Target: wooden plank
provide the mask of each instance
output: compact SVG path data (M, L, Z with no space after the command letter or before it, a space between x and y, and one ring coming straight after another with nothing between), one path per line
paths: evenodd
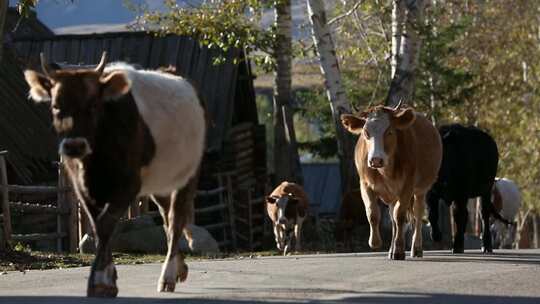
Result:
M54 186L32 186L12 185L8 185L8 187L9 191L14 193L21 194L55 194L58 192L66 192L70 190L69 188L58 189L58 187Z
M2 186L0 190L2 195L2 209L4 217L3 218L3 234L4 232L3 240L4 240L3 244L0 244L0 248L7 248L9 243L11 240L12 229L11 222L11 218L9 206L9 195L7 175L7 171L5 159L5 154L0 154L0 179L1 177L0 185Z
M16 211L21 211L27 213L53 214L68 214L68 210L59 208L57 206L49 205L42 205L29 203L19 202L11 202L9 203L11 210Z
M123 39L122 37L116 37L111 44L111 51L110 58L111 62L116 61L122 61L124 60L122 51Z
M218 187L218 188L210 190L198 190L197 192L197 196L204 196L202 197L208 196L212 196L223 193L226 190L225 187Z
M65 237L68 235L65 233L36 233L32 234L13 234L11 238L15 241L29 241L48 240L54 240Z
M65 191L59 191L57 195L58 207L62 210L67 210L68 216L66 220L64 221L68 236L68 251L71 253L75 253L77 249L79 241L78 224L79 220L78 209L77 211L78 202L76 197L73 191L63 192ZM65 170L65 166L62 157L58 169L58 177L59 175L58 187L59 189L68 188L70 184L67 174Z
M226 227L228 224L224 222L220 223L219 223L208 225L202 226L207 230L211 230L215 229L222 228Z
M226 208L226 205L224 204L219 204L217 205L203 208L195 209L195 214L199 214L204 213L217 211L222 210Z

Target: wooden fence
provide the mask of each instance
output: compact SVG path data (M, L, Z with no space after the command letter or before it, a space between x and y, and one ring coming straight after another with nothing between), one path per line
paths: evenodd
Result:
M0 249L5 250L7 246L13 242L23 242L43 240L55 240L57 252L65 249L70 252L76 252L78 236L77 234L78 216L76 207L76 201L71 188L68 183L62 164L58 164L58 175L59 177L57 186L31 186L9 185L7 177L7 170L5 158L9 152L3 150L0 154L0 176L1 180L0 184L2 199L2 218L3 237L0 243ZM51 214L56 216L56 232L40 233L17 234L13 233L12 224L12 218L11 214L15 212L20 212L26 214ZM19 195L26 195L30 194L39 197L47 197L56 196L57 205L47 204L40 204L33 202L14 202L10 201L10 194ZM67 238L67 248L64 247L63 240Z

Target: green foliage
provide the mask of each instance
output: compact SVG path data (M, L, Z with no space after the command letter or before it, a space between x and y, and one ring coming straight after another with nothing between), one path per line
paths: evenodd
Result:
M167 0L163 2L167 8L163 11L151 11L144 7L136 9L134 5L129 5L133 10L142 11L135 28L155 31L160 34L173 34L190 36L198 40L201 44L210 48L215 48L226 52L231 48L245 49L255 63L267 70L272 70L275 66L273 55L276 41L276 27L262 28L260 24L263 12L274 5L276 1L243 0L215 1L203 2L199 7L186 7L178 5L176 0ZM225 58L217 58L215 64L222 62Z
M313 159L320 161L323 160L335 159L337 154L337 143L335 137L335 132L333 120L327 98L324 91L313 89L309 91L305 90L297 91L295 95L298 106L298 112L296 118L295 124L297 131L297 138L299 143L299 147L302 152L311 154Z

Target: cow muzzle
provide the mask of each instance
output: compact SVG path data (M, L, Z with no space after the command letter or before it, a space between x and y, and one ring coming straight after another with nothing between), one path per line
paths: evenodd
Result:
M79 137L74 138L66 138L61 141L59 149L59 153L64 156L71 158L83 158L88 155L92 153L90 146L88 142L85 138Z
M370 158L368 162L369 167L375 169L384 167L384 159L379 157L372 157L374 158Z

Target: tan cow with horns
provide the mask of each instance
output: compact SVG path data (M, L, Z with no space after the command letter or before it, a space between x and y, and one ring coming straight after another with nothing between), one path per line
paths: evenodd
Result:
M382 243L379 230L379 224L381 216L377 200L379 198L388 205L392 222L393 234L389 254L389 259L400 260L405 259L404 225L408 213L412 212L414 216L414 230L411 253L411 257L422 257L423 253L422 244L422 218L424 214L426 194L436 180L442 159L442 145L438 131L426 117L410 108L401 108L402 101L394 108L378 105L360 113L341 115L342 124L350 132L359 136L355 151L355 162L360 179L361 192L370 226L369 246L374 249L380 248Z

